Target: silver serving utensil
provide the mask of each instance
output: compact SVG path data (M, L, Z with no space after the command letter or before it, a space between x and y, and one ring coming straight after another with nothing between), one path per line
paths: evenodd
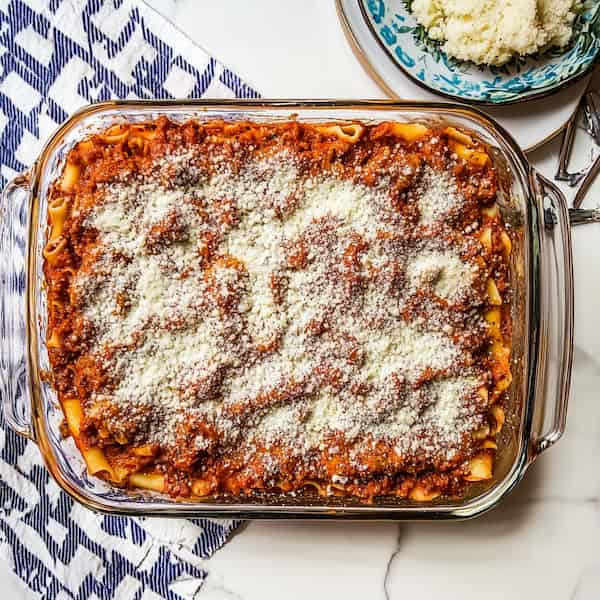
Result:
M570 224L573 226L591 223L600 222L600 209L586 209L571 208L569 211L569 216Z
M587 224L600 222L600 208L594 209L579 209L569 208L569 222L571 226L583 225ZM552 230L558 223L556 216L551 210L548 209L544 211L544 225L546 230Z
M562 181L566 181L568 185L572 187L579 185L572 204L576 209L580 207L586 194L594 180L600 171L600 153L595 159L591 166L574 173L568 172L568 164L571 154L579 115L582 111L584 116L583 122L585 131L591 136L597 146L600 146L600 97L595 91L588 91L582 99L578 108L567 124L560 149L558 169L555 178Z

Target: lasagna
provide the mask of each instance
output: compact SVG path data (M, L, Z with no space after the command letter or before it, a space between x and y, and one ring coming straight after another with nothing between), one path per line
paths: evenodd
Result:
M468 482L490 479L510 382L510 239L497 206L498 176L485 146L468 134L453 128L431 128L421 123L336 123L209 121L175 122L161 117L151 122L118 124L77 143L68 154L63 171L51 187L44 264L48 303L47 343L53 384L65 415L65 433L73 437L91 473L122 486L155 490L176 498L239 497L268 493L336 495L370 502L379 497L407 498L421 502L461 494Z

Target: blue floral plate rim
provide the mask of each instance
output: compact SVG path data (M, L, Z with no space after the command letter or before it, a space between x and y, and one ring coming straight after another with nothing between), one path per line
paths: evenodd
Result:
M423 89L454 101L483 106L496 106L516 104L546 98L566 89L586 77L600 61L600 32L594 32L594 38L599 43L592 60L582 61L580 68L564 77L550 80L547 86L533 88L529 87L521 90L512 90L504 95L488 98L474 97L470 95L450 92L429 84L415 75L411 70L402 64L395 55L390 45L386 44L376 29L373 20L368 13L367 4L371 4L374 0L356 0L362 17L373 37L397 68L414 83ZM600 5L596 15L600 20ZM379 3L384 3L386 0L375 0Z

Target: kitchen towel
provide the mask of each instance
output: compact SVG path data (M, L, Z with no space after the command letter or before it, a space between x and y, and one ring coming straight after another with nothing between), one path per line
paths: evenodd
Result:
M118 98L255 97L257 93L141 0L1 0L0 5L0 187L31 164L51 132L74 111L89 102ZM224 520L200 519L177 520L133 518L97 515L77 504L57 487L44 467L36 446L11 432L0 415L0 560L12 567L31 589L32 597L53 598L148 600L155 597L175 600L194 597L206 575L202 562L224 543L239 522ZM3 287L9 274L5 262L0 262L0 274Z

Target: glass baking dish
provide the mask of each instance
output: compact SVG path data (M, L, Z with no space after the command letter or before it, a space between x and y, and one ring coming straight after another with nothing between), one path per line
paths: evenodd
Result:
M87 106L67 121L52 137L29 172L15 178L3 191L0 249L5 264L15 272L3 282L0 342L1 395L6 421L16 432L36 442L53 477L66 492L91 509L115 514L257 518L366 519L452 519L478 516L498 504L520 480L533 460L562 436L565 425L573 351L573 280L569 214L561 191L532 169L513 139L491 119L476 110L451 104L384 101L118 101ZM45 343L46 309L42 269L42 261L49 185L59 172L69 149L81 138L117 122L137 122L156 118L164 114L173 120L208 119L271 121L293 118L303 121L416 121L437 125L452 125L470 131L487 145L500 174L499 206L513 233L512 276L513 376L506 424L502 432L492 480L470 485L463 497L420 504L409 500L381 499L369 506L348 498L272 495L192 501L177 501L163 495L118 488L87 474L84 463L72 440L61 437L59 426L63 417L53 390L42 375L49 366Z

